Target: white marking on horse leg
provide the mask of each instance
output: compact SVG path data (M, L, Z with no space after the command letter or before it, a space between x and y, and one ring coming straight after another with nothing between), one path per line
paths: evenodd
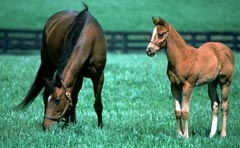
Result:
M182 132L181 117L181 106L178 100L175 99L174 101L175 109L175 113L177 121L177 125L178 135L181 136L182 136Z
M181 107L179 101L175 99L175 110L177 111L181 111Z
M50 102L50 101L52 97L52 96L51 94L48 98L48 102Z
M217 115L218 111L218 103L216 102L215 101L213 105L212 118L212 123L211 127L210 138L212 138L215 134L217 130L217 123L218 119Z
M215 135L217 128L217 120L218 120L216 115L213 115L212 120L212 124L211 128L210 137L211 138Z

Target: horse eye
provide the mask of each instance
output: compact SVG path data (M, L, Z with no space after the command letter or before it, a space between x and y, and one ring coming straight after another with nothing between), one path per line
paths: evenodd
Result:
M59 106L61 99L57 98L59 99L55 99L54 102L57 106L58 104Z
M158 38L162 38L163 34L164 33L158 33Z

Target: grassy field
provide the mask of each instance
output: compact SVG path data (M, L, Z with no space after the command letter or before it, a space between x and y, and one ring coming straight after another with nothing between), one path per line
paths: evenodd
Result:
M34 78L40 62L40 57L36 55L30 56L21 56L5 55L0 56L0 65L1 69L0 74L0 97L1 95L0 112L0 147L8 148L35 147L129 147L141 147L145 148L160 147L185 147L204 148L215 147L222 148L239 147L240 129L239 124L240 88L239 82L240 78L240 53L235 53L236 62L234 79L231 87L230 96L230 110L227 125L227 139L220 138L221 116L219 112L219 125L217 135L211 139L208 137L210 128L211 116L210 101L208 97L206 87L199 87L194 89L190 111L190 119L189 123L190 139L178 138L176 131L176 123L173 108L173 101L170 92L169 83L165 73L167 60L164 53L159 53L156 57L150 58L143 53L126 55L116 54L108 54L107 66L105 70L105 75L106 79L102 94L104 107L103 115L104 125L102 130L97 128L97 119L93 107L94 98L90 81L85 79L83 87L79 97L79 102L77 108L77 124L68 126L64 131L60 129L61 123L53 127L51 131L43 132L41 126L43 118L43 105L41 94L26 111L20 112L13 111L12 108L21 101L29 88Z
M151 20L151 16L161 16L180 31L204 31L208 30L217 31L240 31L240 22L238 18L240 18L240 0L210 0L203 0L199 1L195 0L183 0L179 1L173 0L131 0L112 1L106 0L83 0L90 6L90 10L102 25L104 30L147 30L151 31L153 26ZM22 1L14 0L1 0L0 11L0 21L1 19L0 28L8 28L41 29L49 16L58 11L67 9L72 10L81 10L82 8L80 0L59 0L55 1L51 0L26 0Z
M77 124L68 126L65 130L61 130L62 123L54 126L51 131L43 132L41 126L43 118L43 108L42 95L40 95L26 111L20 112L13 111L12 108L22 100L34 79L36 73L40 63L40 58L38 54L30 55L0 55L0 94L1 98L0 109L0 148L51 147L128 147L158 148L161 147L186 147L203 148L216 147L221 148L240 147L239 141L240 137L239 99L240 93L240 87L239 83L240 77L240 53L235 53L236 62L234 79L231 87L230 96L230 110L227 125L227 139L220 139L221 117L221 113L219 113L218 135L211 139L208 137L210 129L211 117L210 101L207 94L206 86L195 88L193 92L190 113L189 129L190 137L189 139L178 138L176 130L176 124L173 107L173 102L170 91L168 79L166 75L166 68L167 61L165 56L162 52L152 59L143 53L126 55L109 53L107 64L105 71L105 83L102 96L104 107L103 116L104 126L102 130L97 128L97 119L93 107L94 100L91 82L87 78L85 81L79 97L79 102L77 108ZM193 0L183 0L176 2L176 0L159 0L158 2L151 0L123 0L119 1L95 0L86 0L91 12L99 21L102 25L104 30L137 30L151 31L153 27L151 20L151 16L161 16L165 19L179 31L240 31L240 10L240 4L239 0L228 0L227 2L223 0L203 0L199 1ZM2 0L0 6L1 11L0 16L1 21L0 28L41 29L48 17L57 11L66 9L77 10L81 10L82 7L79 0L59 0L55 1L49 0L27 0L23 1L11 0Z

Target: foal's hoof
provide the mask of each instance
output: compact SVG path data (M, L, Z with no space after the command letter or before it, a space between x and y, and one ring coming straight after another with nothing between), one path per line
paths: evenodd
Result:
M221 138L226 138L226 133L221 133Z
M211 138L212 138L215 136L213 135L208 136Z

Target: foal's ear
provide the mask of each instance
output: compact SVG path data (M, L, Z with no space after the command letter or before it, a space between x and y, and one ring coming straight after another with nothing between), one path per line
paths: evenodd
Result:
M158 21L159 25L165 26L165 21L160 17L159 16Z
M152 18L152 23L153 21L154 25L158 25L165 26L165 21L160 17L157 18L159 19L155 19L153 16Z
M154 25L157 25L157 21L152 15L152 21Z
M62 80L59 75L56 75L55 80L55 84L54 84L56 87L61 88L62 86Z

